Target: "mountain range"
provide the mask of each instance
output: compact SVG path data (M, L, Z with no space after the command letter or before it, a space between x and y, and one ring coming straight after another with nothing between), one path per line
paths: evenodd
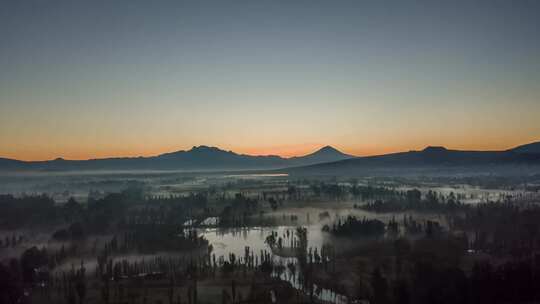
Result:
M502 151L470 151L450 150L443 147L430 146L420 151L412 151L365 157L359 157L338 161L299 167L287 168L283 171L288 174L297 175L383 175L391 176L406 175L431 175L464 174L468 175L489 174L540 174L540 142L537 142Z
M293 175L391 175L424 174L428 175L449 173L456 174L468 173L479 174L503 173L532 174L540 173L540 141L501 151L462 151L430 146L420 151L409 151L376 156L357 157L343 153L330 146L324 147L310 154L298 157L286 158L274 155L260 156L246 155L207 146L196 146L189 150L182 150L150 157L135 157L80 160L67 160L60 158L48 161L24 161L0 158L0 171L59 171L132 170L159 170L204 171L253 170L287 173Z
M197 171L222 170L239 170L272 169L296 166L305 166L320 163L336 161L352 158L355 156L345 154L330 146L326 146L310 154L298 157L285 158L273 155L257 156L241 154L203 145L204 146L196 146L189 150L182 150L150 157L138 157L110 158L83 160L67 160L60 158L48 161L23 161L11 159L0 158L0 171L56 171L93 170L174 170Z

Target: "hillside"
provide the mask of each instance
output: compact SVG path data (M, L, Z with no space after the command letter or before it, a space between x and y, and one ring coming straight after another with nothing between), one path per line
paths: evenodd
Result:
M334 148L327 146L310 154L301 157L285 158L273 155L260 156L246 155L220 149L216 147L202 146L196 146L189 150L182 150L150 157L112 158L81 160L67 160L60 158L49 161L21 161L9 159L0 159L0 170L5 171L51 171L98 170L179 170L194 171L272 169L294 166L300 166L332 161L341 160L352 157L341 152Z

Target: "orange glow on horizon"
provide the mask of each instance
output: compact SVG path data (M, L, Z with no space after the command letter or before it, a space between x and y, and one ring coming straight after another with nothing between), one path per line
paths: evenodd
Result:
M6 158L27 161L37 161L50 160L58 158L63 158L69 160L83 160L105 158L138 157L149 157L181 150L191 150L192 145L176 148L171 146L157 147L153 146L148 148L140 146L134 147L126 147L122 149L98 149L94 150L90 149L86 150L82 148L77 150L60 153L53 151L38 150L40 151L20 149L0 155L0 158ZM399 152L404 152L414 150L421 150L428 146L444 146L449 149L458 150L506 150L522 144L526 144L532 141L524 141L517 144L500 144L494 143L487 145L482 145L474 142L448 145L444 144L431 143L425 144L421 143L406 145L370 145L356 146L330 145L342 152L350 155L359 156L373 156ZM286 158L298 156L303 156L314 152L327 145L326 144L314 143L305 143L307 144L270 146L264 147L243 147L212 145L226 151L232 151L236 153L257 156L277 155Z
M287 145L283 145L262 147L258 147L238 148L236 152L238 153L252 155L276 155L287 158L291 157L300 156L306 155L312 153L326 145L318 143L305 143L307 144Z

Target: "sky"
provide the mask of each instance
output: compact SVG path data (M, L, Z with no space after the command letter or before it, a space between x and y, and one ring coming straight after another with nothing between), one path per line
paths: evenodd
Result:
M33 160L57 158L80 159L122 156L146 156L207 145L249 154L302 155L326 144L351 154L370 155L419 149L429 145L439 145L454 149L483 150L505 149L540 139L540 1L527 0L459 1L316 1L213 1L8 0L0 2L0 157Z

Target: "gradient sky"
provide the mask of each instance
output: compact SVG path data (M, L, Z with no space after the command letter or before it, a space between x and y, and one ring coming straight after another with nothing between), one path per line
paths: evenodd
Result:
M433 1L254 1L149 1L7 0L0 3L0 156L28 160L62 157L72 159L115 156L153 155L203 144L250 154L298 155L328 144L352 154L366 155L423 148L427 145L441 145L458 149L503 149L540 139L540 1Z

